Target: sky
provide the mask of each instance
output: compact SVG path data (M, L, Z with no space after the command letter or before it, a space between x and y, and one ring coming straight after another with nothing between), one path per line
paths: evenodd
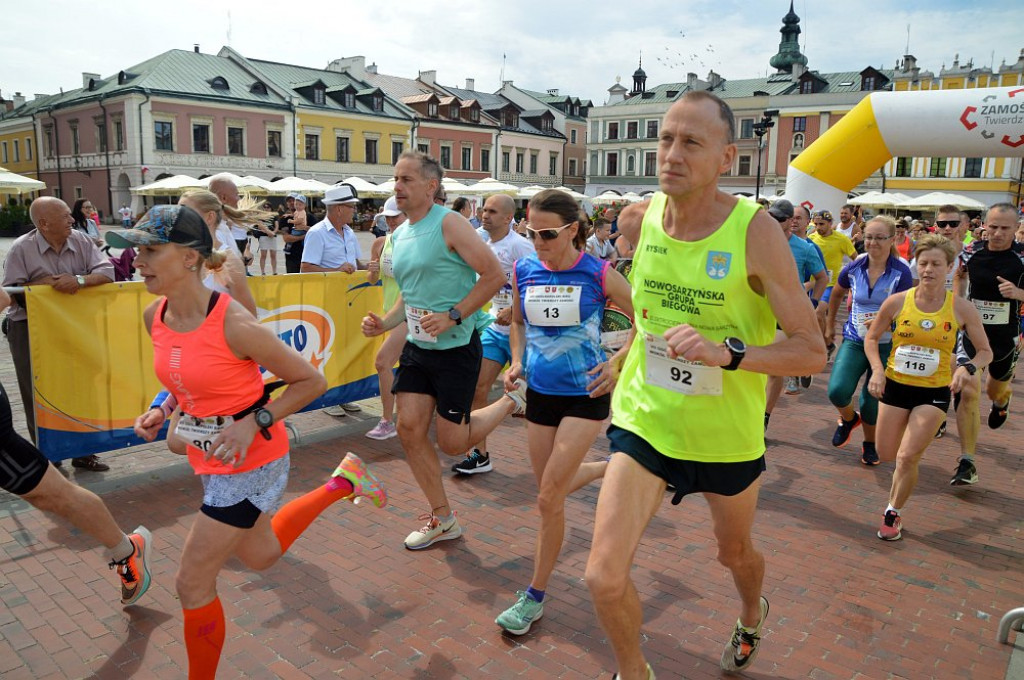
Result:
M40 4L21 2L4 7L6 30L0 45L0 94L9 99L17 91L28 97L82 87L82 71L109 76L170 49L190 49L198 42L201 52L215 54L226 44L248 57L323 68L335 58L362 55L384 74L415 78L419 70L436 70L439 84L464 87L467 78L475 79L476 89L494 92L503 78L529 90L553 89L602 104L617 77L629 88L641 54L648 85L684 81L690 71L705 79L710 69L730 80L764 77L779 46L781 22L790 0L634 0L627 2L448 0L391 1L305 0L294 5L258 0L243 2L180 0L168 3L115 0L46 0ZM898 3L875 0L795 0L794 10L801 19L801 46L811 69L822 72L863 70L867 65L893 69L908 47L922 69L938 72L959 54L961 65L973 58L976 68L1015 62L1024 46L1024 4L1017 0L904 0ZM46 22L52 27L36 31Z

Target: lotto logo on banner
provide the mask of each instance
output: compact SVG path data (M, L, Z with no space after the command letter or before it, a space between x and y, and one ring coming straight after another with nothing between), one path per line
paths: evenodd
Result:
M290 346L322 373L325 365L332 355L331 351L335 338L334 320L326 311L318 307L298 305L292 305L260 313L260 323L269 327L286 344ZM275 376L265 371L265 381L272 381Z

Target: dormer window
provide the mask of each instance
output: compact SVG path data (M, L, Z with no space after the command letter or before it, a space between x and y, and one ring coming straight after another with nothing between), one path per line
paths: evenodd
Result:
M229 90L229 85L225 78L221 76L217 76L210 81L210 85L213 89L220 90Z
M474 107L470 109L470 120L473 122L480 122L480 111Z
M249 91L253 94L262 95L267 95L268 91L266 85L260 81L255 81L251 86Z
M862 84L861 91L872 91L876 89L876 80L875 76L871 75L865 75L862 80Z
M313 88L313 103L317 105L324 105L326 97L325 87L321 86L317 86Z
M382 94L377 93L373 95L372 102L372 107L374 111L383 111L384 98Z
M344 93L343 100L343 106L350 109L355 108L355 93L350 91Z
M513 110L509 109L504 112L503 119L503 124L505 127L514 128L518 127L519 121L519 115Z
M801 82L800 87L800 94L809 94L813 93L813 82L809 79L808 79Z
M573 115L578 116L580 115L580 108L579 104L575 104L573 107Z
M436 102L432 101L428 103L427 111L429 117L438 117L438 105Z
M552 131L553 127L553 121L546 118L542 120L542 131L548 132Z
M455 104L450 105L450 110L449 117L453 120L458 120L460 116L460 108L459 104L455 103Z

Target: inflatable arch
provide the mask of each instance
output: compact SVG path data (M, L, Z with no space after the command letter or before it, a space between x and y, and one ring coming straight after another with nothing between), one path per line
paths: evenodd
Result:
M812 210L829 209L834 215L847 200L848 192L894 157L921 156L936 154L957 157L1024 157L1024 87L873 93L864 99L791 162L787 174L785 196L795 204L800 203Z

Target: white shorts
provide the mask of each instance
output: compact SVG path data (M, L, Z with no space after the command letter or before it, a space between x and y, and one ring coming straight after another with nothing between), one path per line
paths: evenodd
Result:
M278 237L260 236L258 241L260 250L263 251L278 251Z

